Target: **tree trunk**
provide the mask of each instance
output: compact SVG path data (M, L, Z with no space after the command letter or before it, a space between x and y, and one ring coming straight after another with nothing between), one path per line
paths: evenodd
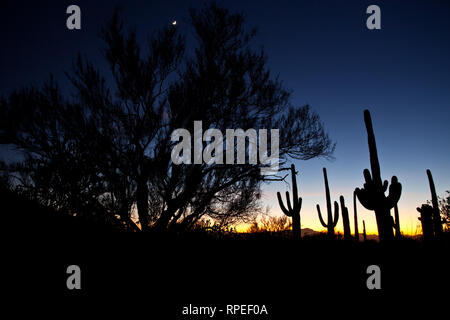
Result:
M164 210L158 220L156 221L154 226L156 231L163 231L167 230L169 223L171 219L174 215L176 211L172 202L169 202L166 210Z
M149 225L148 212L148 192L149 192L147 183L147 179L144 177L145 178L140 177L137 184L137 189L136 193L137 207L139 219L141 226L142 231L144 231L148 230Z

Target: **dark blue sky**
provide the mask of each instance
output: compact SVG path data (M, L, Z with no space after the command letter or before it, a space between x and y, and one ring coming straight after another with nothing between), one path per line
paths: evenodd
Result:
M248 27L256 26L259 31L254 43L263 45L269 57L269 65L274 74L278 74L288 88L293 90L292 102L297 105L310 104L319 114L331 136L337 143L336 160L332 162L320 159L296 163L300 171L299 185L304 198L303 225L318 229L315 203L324 204L323 184L321 168L326 165L334 200L342 193L351 207L352 190L363 183L362 170L369 166L368 150L362 112L366 107L371 110L378 147L383 178L388 179L394 174L398 176L404 190L399 205L404 227L414 233L417 222L415 208L430 198L425 170L430 167L434 176L438 194L450 189L450 156L449 147L450 129L450 2L445 1L235 1L218 1L225 6L246 13ZM111 15L115 2L121 5L126 26L136 26L139 35L144 39L146 33L177 19L180 30L190 32L187 23L187 10L190 6L199 7L202 1L71 1L0 1L0 95L25 85L40 84L52 72L64 84L64 71L68 71L77 52L81 52L100 64L102 43L98 36L100 28ZM66 29L66 7L71 4L80 5L82 14L82 29L77 32ZM366 25L366 7L375 3L381 7L381 30L367 30ZM273 191L288 188L283 184L273 184L266 187L265 202L272 207L273 213L280 213ZM361 219L365 219L370 231L374 231L375 221L374 214L362 211Z

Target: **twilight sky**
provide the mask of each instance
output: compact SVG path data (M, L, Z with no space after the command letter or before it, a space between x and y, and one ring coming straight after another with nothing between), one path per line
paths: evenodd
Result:
M343 194L352 217L352 191L363 184L362 170L370 166L366 134L363 119L363 110L369 108L372 114L383 180L396 174L403 186L403 191L399 206L402 231L414 234L418 222L415 208L430 198L426 170L431 168L438 194L443 195L450 187L450 154L448 144L450 136L450 27L450 3L446 1L319 1L253 0L249 1L217 1L224 6L245 13L248 27L257 27L259 31L254 43L264 47L268 56L270 69L283 80L286 87L293 90L292 101L295 105L309 104L319 114L330 135L337 143L334 161L316 159L294 163L300 172L298 179L300 193L303 198L302 226L322 230L315 207L318 202L324 211L325 202L324 185L321 167L327 167L332 199L337 200ZM203 1L70 1L0 1L0 94L7 94L20 86L43 83L50 72L65 86L64 71L68 71L77 52L85 54L101 67L105 65L101 57L102 42L98 37L100 28L111 15L116 2L121 6L126 26L135 26L143 41L148 32L177 20L177 27L189 34L187 23L188 7L199 7ZM270 206L273 214L281 214L274 192L289 190L286 183L273 183L264 187L264 204ZM81 6L82 30L67 30L66 25L66 7L72 4ZM366 25L366 7L375 3L381 7L381 30L367 30ZM359 206L360 232L363 218L370 233L376 233L375 216ZM0 158L7 158L11 155L4 148L0 150ZM338 222L338 230L342 230L342 221Z

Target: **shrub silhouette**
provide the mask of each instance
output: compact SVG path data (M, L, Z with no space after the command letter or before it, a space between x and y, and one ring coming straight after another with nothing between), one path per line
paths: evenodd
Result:
M90 233L107 232L121 230L121 222L113 216L105 215L98 211L89 216L78 215L70 212L64 208L59 208L59 210L41 203L29 196L25 191L18 189L14 190L8 185L0 182L0 202L2 205L2 219L4 224L9 226L7 232L20 236L26 235L32 239L33 236L48 237L54 234L65 235L80 235Z
M260 233L267 232L274 233L287 231L292 228L292 223L289 223L287 216L279 216L281 217L273 216L263 216L259 222L255 220L250 226L247 230L248 233Z

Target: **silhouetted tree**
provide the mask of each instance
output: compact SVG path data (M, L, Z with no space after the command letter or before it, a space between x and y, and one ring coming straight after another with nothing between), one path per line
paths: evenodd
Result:
M262 164L225 165L221 164L173 164L171 154L174 144L170 136L175 129L184 128L193 133L193 121L202 120L203 130L214 128L223 132L227 129L280 129L280 166L284 164L288 157L305 160L320 156L330 156L334 148L317 115L307 105L296 109L290 105L288 92L277 78L272 77L267 67L265 53L252 49L251 40L255 33L244 30L244 17L212 4L190 12L191 22L197 42L193 56L184 55L185 40L174 26L164 28L150 37L148 47L143 48L138 44L135 32L125 32L117 11L101 34L106 44L105 57L110 67L109 75L79 54L71 72L67 74L74 88L74 95L64 98L53 78L41 88L23 89L0 101L0 142L13 144L25 151L26 161L9 170L27 175L27 181L15 180L43 200L48 201L54 206L66 207L74 212L88 214L98 207L102 214L114 215L128 228L137 229L132 217L133 207L137 209L138 218L143 231L152 225L157 229L175 228L183 230L191 227L202 218L210 218L224 225L239 221L260 210L260 183L283 177L261 174Z
M450 227L450 192L448 189L446 192L447 196L442 198L439 198L439 204L441 215L443 222L446 226L446 230L448 231Z
M32 88L19 91L12 94L7 101L3 100L1 105L2 121L2 140L13 144L25 151L24 156L24 161L8 165L5 169L12 174L13 179L11 185L20 188L22 193L34 198L44 205L60 209L65 208L68 213L82 215L86 213L97 218L101 216L106 218L107 210L99 201L107 190L97 158L92 140L97 137L91 135L94 124L89 123L84 117L77 105L67 103L60 94L58 87L52 79L40 89Z
M447 232L450 226L450 192L448 189L446 192L447 196L442 197L438 196L437 197L438 205L441 218L442 224L446 226ZM432 201L428 200L427 199L427 204L432 205Z

